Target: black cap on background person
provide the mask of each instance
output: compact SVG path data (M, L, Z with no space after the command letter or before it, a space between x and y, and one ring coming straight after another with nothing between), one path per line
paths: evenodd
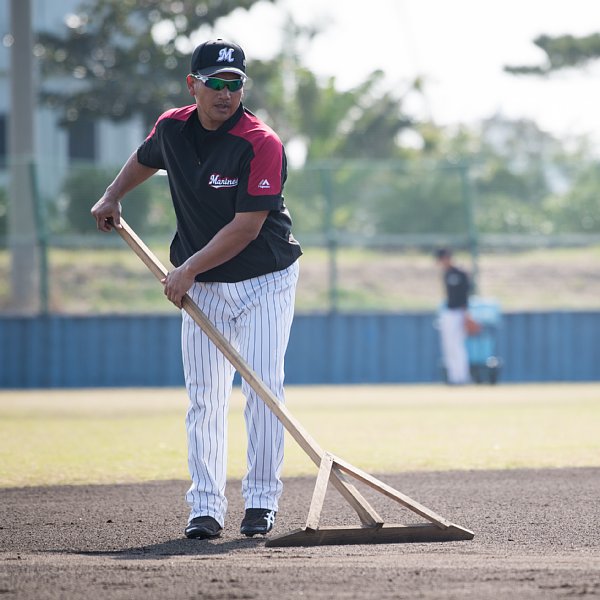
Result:
M434 255L437 260L441 260L445 258L448 258L452 256L452 253L450 249L446 247L442 247L437 249L436 250L434 254Z

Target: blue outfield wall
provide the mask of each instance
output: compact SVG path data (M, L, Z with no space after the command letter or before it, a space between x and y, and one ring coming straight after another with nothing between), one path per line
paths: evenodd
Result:
M57 388L183 385L179 331L181 317L174 315L114 315L79 317L54 315L46 317L0 317L0 388ZM295 317L286 362L286 380L288 384L404 383L428 383L441 381L438 333L434 326L435 315L431 313L373 314L300 314ZM503 363L498 382L574 381L600 381L600 312L562 312L529 312L504 314L493 341Z

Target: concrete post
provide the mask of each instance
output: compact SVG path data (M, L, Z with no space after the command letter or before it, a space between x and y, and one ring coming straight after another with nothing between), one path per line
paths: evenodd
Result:
M34 111L35 101L33 63L33 40L31 0L11 0L11 33L14 40L11 49L10 71L11 75L11 103L9 119L9 152L10 174L9 215L9 245L11 256L11 310L21 313L32 313L37 310L38 298L38 258L34 198L31 177L31 165L34 158Z

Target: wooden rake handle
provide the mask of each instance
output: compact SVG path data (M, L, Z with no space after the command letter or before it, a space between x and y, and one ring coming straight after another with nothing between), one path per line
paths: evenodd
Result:
M324 451L257 375L229 342L198 307L187 293L182 300L183 308L231 363L250 386L276 416L299 445L316 465L320 466ZM333 484L356 511L362 522L366 525L374 526L382 523L382 519L348 480L343 473L333 471L331 479ZM159 260L130 227L122 217L119 226L114 228L135 253L155 276L160 281L169 273Z

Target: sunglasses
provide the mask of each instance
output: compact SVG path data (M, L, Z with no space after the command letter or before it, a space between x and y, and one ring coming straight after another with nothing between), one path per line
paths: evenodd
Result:
M230 80L227 80L219 78L192 74L192 77L204 83L204 85L210 89L217 91L222 91L226 86L230 92L236 92L242 89L245 81L243 78Z

